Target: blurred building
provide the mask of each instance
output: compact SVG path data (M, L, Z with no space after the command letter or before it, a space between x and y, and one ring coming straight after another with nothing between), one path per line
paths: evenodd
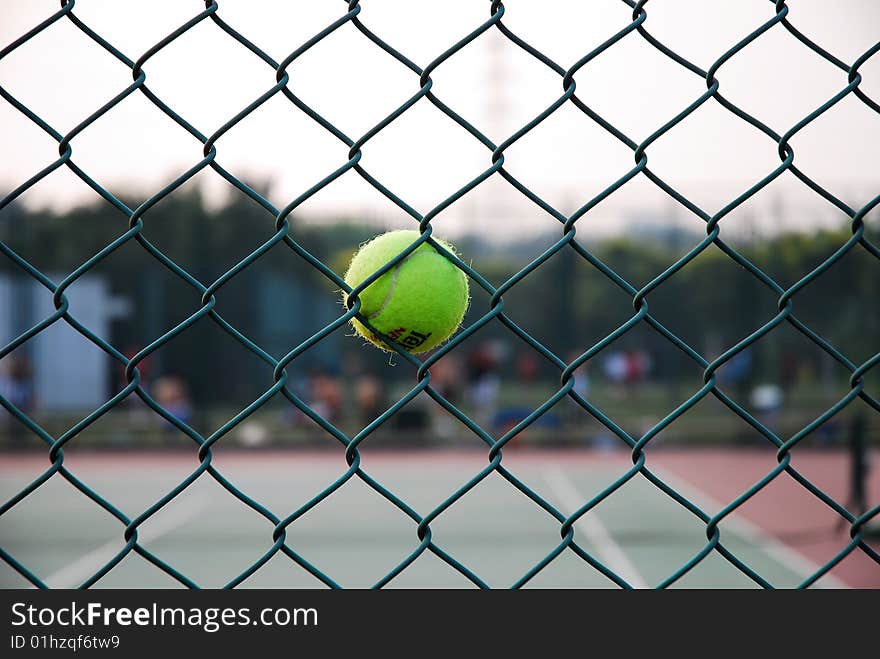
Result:
M36 394L36 403L42 410L56 412L92 409L105 402L110 394L111 372L109 366L109 356L63 321L59 320L17 349L14 353L26 355L31 365L32 386ZM30 279L0 273L0 345L5 345L34 325L51 316L55 311L52 293L38 283ZM128 300L111 294L106 279L86 274L65 292L73 317L98 336L106 339L110 338L110 325L113 320L128 313ZM61 277L53 276L53 281L61 281Z
M271 354L282 356L295 347L302 341L337 319L343 312L339 297L331 295L286 273L262 272L253 282L254 298L250 301L257 338L261 346ZM336 365L338 360L338 337L334 336L321 341L309 350L304 362Z

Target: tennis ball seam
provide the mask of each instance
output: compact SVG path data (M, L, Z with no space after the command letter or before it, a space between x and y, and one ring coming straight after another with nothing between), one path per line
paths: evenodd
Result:
M371 321L380 316L392 300L397 284L400 270L404 264L418 256L429 256L433 254L440 255L436 252L420 251L422 252L413 252L406 257L391 270L392 276L391 283L385 297L379 307L365 316L366 319Z
M402 266L413 254L410 254L394 267L392 271L392 275L391 284L382 302L377 309L365 316L367 320L373 320L379 316L385 309L392 299L395 290L397 285L399 273Z

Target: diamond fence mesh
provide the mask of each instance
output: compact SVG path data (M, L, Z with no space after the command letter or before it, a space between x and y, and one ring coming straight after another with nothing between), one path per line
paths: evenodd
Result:
M125 546L80 587L94 586L133 551L184 585L195 589L199 584L139 543L139 527L200 478L211 478L274 527L264 555L225 585L230 588L240 585L277 554L283 554L328 587L339 587L332 575L323 573L288 541L288 527L352 479L359 479L411 519L419 544L374 586L385 587L425 552L431 552L478 587L489 587L484 580L433 540L431 524L494 471L560 524L557 546L512 585L522 587L564 552L572 552L623 589L631 584L579 544L573 525L632 479L645 479L705 525L705 545L658 586L669 587L714 552L721 556L760 586L773 586L726 547L719 524L774 479L791 477L849 525L849 543L799 585L808 588L852 552L863 552L880 565L880 555L863 539L866 523L880 511L880 504L857 516L792 467L792 453L805 438L859 397L876 414L880 402L864 390L864 375L880 361L880 352L862 363L855 362L798 318L796 296L849 252L860 249L880 261L880 249L866 237L864 219L880 202L878 195L861 208L852 208L798 168L790 141L800 131L850 95L879 115L880 105L861 90L859 68L880 49L879 42L851 63L839 60L789 23L789 8L784 1L770 2L765 22L723 54L705 71L654 37L648 27L647 1L624 1L632 10L632 21L575 62L565 65L555 62L504 25L505 7L499 0L486 4L486 21L422 67L372 32L362 17L370 4L351 0L334 21L278 62L223 19L221 6L215 1L134 60L78 18L74 0L62 0L60 10L1 50L1 60L58 21L69 21L95 44L131 70L132 83L64 135L1 86L3 99L58 142L59 157L1 199L1 210L55 170L66 167L119 213L119 235L60 281L55 281L3 242L0 246L3 256L52 295L56 311L1 348L0 360L55 323L67 324L125 369L126 386L60 435L51 433L5 397L0 403L21 424L47 445L50 467L2 506L0 516L22 502L52 478L65 480L124 526ZM290 387L287 367L359 313L357 294L426 241L439 250L490 296L487 308L449 342L422 361L402 350L399 358L411 366L415 381L407 393L357 434L348 435L318 413ZM228 433L271 400L282 396L339 443L349 467L337 480L283 519L227 479L212 463L213 449ZM139 515L131 519L65 466L65 445L129 397L136 397L191 439L200 464L190 475ZM274 370L265 392L209 435L201 434L156 401L142 385L139 366L149 355L205 318ZM706 397L714 397L775 447L778 465L716 513L711 515L666 482L647 464L645 448L664 430ZM488 464L434 509L419 512L362 468L359 449L378 428L422 392L457 419L487 451ZM792 436L779 436L722 389L715 374L724 364L783 324L791 326L849 373L849 390L837 402ZM65 293L79 279L126 243L136 244L201 297L201 304L184 320L129 358L78 320ZM780 164L715 214L704 211L649 168L649 146L705 104L717 104L776 143ZM504 466L503 448L563 398L570 398L631 450L632 466L613 483L567 516ZM417 242L353 291L348 289L338 273L300 244L288 218L297 207L351 170L410 217L422 234ZM432 386L431 366L489 323L499 323L559 372L558 388L543 404L501 436L493 436ZM721 226L723 218L786 172L850 218L851 237L829 257L793 285L784 286L723 240ZM203 159L135 208L126 205L77 166L73 146L77 136L130 96L139 94L202 145ZM148 239L149 212L154 206L205 169L210 169L265 210L264 243L214 281L200 281ZM471 42L494 30L560 78L560 93L540 114L500 143L495 143L435 94L431 74ZM349 292L350 309L281 357L266 351L217 312L216 302L229 282L274 248L310 265L336 287ZM570 250L632 300L632 317L572 361L566 361L513 321L505 311L504 294L558 253ZM281 209L224 168L218 157L217 141L275 96L282 97L348 148L348 159ZM637 326L650 328L703 370L702 382L687 399L641 436L631 435L573 387L573 372ZM348 136L294 93L289 70L298 58L337 30L354 30L411 72L415 93L362 136ZM778 312L752 333L710 360L657 320L649 310L650 295L713 245L778 298ZM258 57L276 82L209 136L203 134L173 109L173 100L160 98L147 84L150 59L199 24L209 24ZM368 171L361 149L417 103L430 103L486 149L487 164L483 172L425 214L419 212ZM611 185L569 214L561 212L505 169L505 151L566 104L572 106L632 151L634 165ZM645 177L705 226L705 237L648 284L629 282L600 259L577 236L578 221L635 177ZM432 219L491 177L501 177L559 228L559 240L498 287L494 286L476 270L432 239ZM639 144L578 97L575 74L624 39L641 39L704 83L707 90ZM840 91L781 135L725 97L716 74L722 65L769 30L782 30L840 71ZM0 548L1 557L36 588L48 587L27 565L27 559Z

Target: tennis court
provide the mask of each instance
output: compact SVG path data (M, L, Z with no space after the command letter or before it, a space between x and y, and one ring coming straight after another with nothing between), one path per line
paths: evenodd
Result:
M273 524L234 498L209 475L205 474L138 529L140 544L203 587L222 587L257 561L273 544ZM342 587L369 587L380 581L420 546L416 523L356 477L287 527L286 544ZM706 546L705 524L638 474L574 525L578 545L635 587L656 587ZM560 523L494 472L430 523L433 542L494 588L512 586L560 543ZM90 577L124 547L123 526L57 475L0 518L1 545L51 587L75 587ZM773 586L793 588L848 544L846 530L834 528L836 515L783 473L721 524L721 543ZM347 471L342 451L216 451L212 464L236 486L282 519ZM195 456L181 452L69 452L63 462L69 470L133 520L199 466ZM666 450L652 451L646 465L711 516L775 466L773 452L753 450ZM631 465L628 452L507 450L502 464L564 514L570 514L624 473ZM425 516L486 465L486 452L463 450L382 451L362 452L362 468L420 514ZM614 583L567 548L527 583L527 587L615 587ZM391 587L472 587L473 583L427 550L387 584ZM838 500L846 500L847 455L842 451L800 451L794 464ZM753 582L714 550L673 585L681 587L755 587ZM181 585L132 551L96 587L176 587ZM324 587L318 580L279 551L241 587ZM880 587L877 565L857 548L816 585L827 587ZM48 467L44 456L8 453L0 458L0 494L5 502ZM1 587L25 587L28 583L5 563L0 569ZM880 476L875 469L869 490L874 501L880 494Z
M519 1L274 3L45 0L3 4L0 28L0 250L0 587L400 587L880 587L880 351L878 139L879 3L715 2L710 21L701 2L532 3Z

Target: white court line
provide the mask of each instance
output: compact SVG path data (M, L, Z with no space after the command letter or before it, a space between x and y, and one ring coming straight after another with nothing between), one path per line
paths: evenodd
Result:
M78 586L113 558L124 546L124 539L114 539L98 547L47 577L44 581L50 588L72 588ZM208 507L208 497L204 495L189 495L178 504L159 515L153 521L138 528L138 543L155 540L182 526Z
M792 547L781 542L756 525L734 512L723 519L722 524L735 534L755 545L775 560L795 572L806 578L819 570L820 566ZM662 473L662 480L711 515L723 509L725 505L691 484L686 482L666 469L659 470L652 466L652 471ZM834 575L826 573L817 583L816 587L842 589L850 587Z
M583 533L596 550L603 563L635 588L648 588L646 581L613 538L598 516L594 508L579 518L574 525L577 530ZM587 500L578 491L572 482L562 469L556 466L544 468L542 475L558 502L571 514L582 506Z

